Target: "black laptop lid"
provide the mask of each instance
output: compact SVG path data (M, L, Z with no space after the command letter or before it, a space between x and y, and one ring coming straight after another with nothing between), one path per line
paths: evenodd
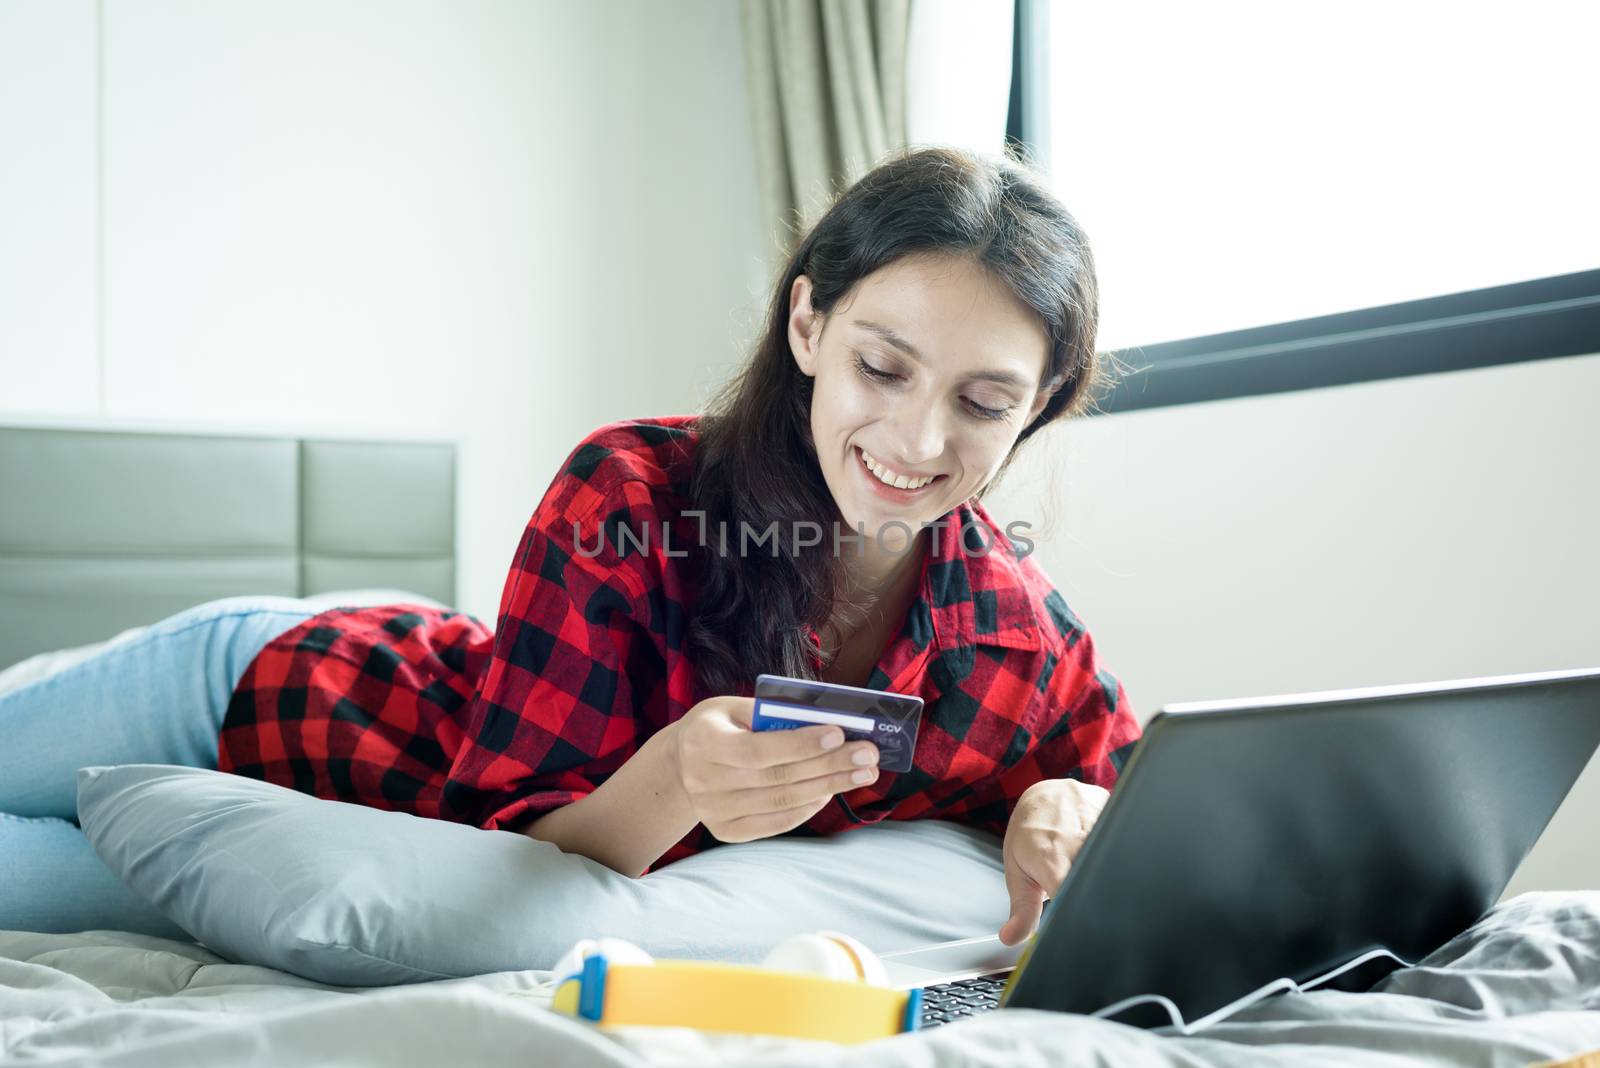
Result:
M1036 941L1012 984L1005 1005L1090 1013L1136 995L1163 994L1192 1022L1283 976L1303 983L1378 947L1415 962L1472 924L1495 903L1600 743L1600 668L1172 707L1153 716L1116 789L1058 893L1047 905ZM1168 1020L1144 1015L1127 1019L1145 1025Z

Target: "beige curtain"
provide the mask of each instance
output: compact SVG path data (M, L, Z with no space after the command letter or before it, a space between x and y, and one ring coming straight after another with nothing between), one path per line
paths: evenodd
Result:
M776 254L786 256L803 233L822 215L832 198L886 154L906 145L906 65L910 0L743 0L742 23L763 213Z

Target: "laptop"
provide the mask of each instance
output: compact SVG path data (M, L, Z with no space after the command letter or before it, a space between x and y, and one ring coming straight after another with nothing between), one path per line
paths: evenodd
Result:
M1030 940L1010 948L991 935L882 955L891 986L922 989L921 1026L935 1026L1004 1005L1108 1016L1137 1025L1198 1029L1274 991L1312 988L1366 989L1397 966L1416 962L1477 921L1494 905L1600 744L1600 668L1165 706L1149 721L1101 815Z

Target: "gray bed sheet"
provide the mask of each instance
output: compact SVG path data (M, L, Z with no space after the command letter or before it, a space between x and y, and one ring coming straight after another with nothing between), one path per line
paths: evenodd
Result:
M268 969L227 963L199 946L116 932L50 935L0 931L0 1060L31 1064L74 1063L168 1068L189 1064L317 1064L436 1067L440 1064L586 1066L709 1065L811 1068L822 1066L1084 1065L1177 1066L1375 1065L1524 1066L1600 1049L1600 891L1528 893L1510 900L1418 965L1394 973L1367 993L1318 991L1279 995L1193 1037L1163 1034L1087 1017L1028 1010L1003 1010L941 1028L853 1046L653 1028L601 1031L548 1010L547 972L518 971L377 990L329 987Z

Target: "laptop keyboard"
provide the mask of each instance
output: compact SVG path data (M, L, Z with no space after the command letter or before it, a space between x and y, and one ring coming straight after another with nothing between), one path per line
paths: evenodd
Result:
M961 1019L997 1008L1008 974L1004 972L951 982L924 986L920 1026L925 1029Z

